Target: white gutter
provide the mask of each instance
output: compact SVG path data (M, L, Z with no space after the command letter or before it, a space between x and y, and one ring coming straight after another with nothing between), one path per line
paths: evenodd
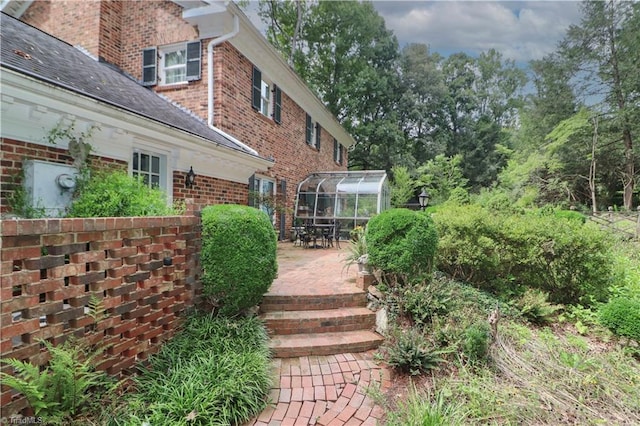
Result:
M238 16L234 14L233 17L233 29L229 32L213 39L208 43L207 50L207 67L208 113L208 118L207 123L209 128L221 134L258 157L258 152L229 134L214 126L213 122L214 118L214 85L213 62L213 48L218 45L230 39L239 33L239 20Z

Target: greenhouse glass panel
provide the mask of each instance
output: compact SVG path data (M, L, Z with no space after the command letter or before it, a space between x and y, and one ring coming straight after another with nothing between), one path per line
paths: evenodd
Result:
M298 185L294 218L296 223L317 224L335 223L336 219L340 221L344 230L352 229L357 225L365 224L369 218L390 207L389 187L386 172L379 170L372 171L322 172L311 174Z

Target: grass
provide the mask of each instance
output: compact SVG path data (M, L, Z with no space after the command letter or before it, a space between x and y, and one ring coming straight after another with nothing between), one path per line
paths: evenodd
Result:
M263 325L256 317L240 319L213 318L203 314L195 314L186 321L184 329L162 348L160 352L151 358L148 367L142 369L134 381L136 391L128 394L125 402L100 422L115 425L145 424L156 425L240 425L266 408L268 391L271 385L270 358L267 346L267 335Z

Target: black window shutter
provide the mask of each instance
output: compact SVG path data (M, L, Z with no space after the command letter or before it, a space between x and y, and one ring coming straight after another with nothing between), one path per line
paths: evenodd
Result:
M157 51L156 47L143 49L142 84L144 86L151 86L157 84Z
M254 66L253 68L252 85L252 107L260 112L261 109L261 82L262 80L261 75L261 71Z
M286 226L286 213L283 208L280 213L280 236L281 240L284 239L286 229L285 224ZM286 205L286 180L280 180L280 195L283 205Z
M187 43L187 54L186 71L186 75L187 81L193 81L201 79L201 44L200 40L195 42Z
M248 198L248 206L255 207L255 192L254 194L255 188L255 174L249 178L248 187L248 193L249 191Z
M281 122L281 89L276 85L274 85L274 102L273 119L276 123L280 124Z
M321 136L321 127L317 122L316 124L316 131L315 138L316 136L315 146L317 150L320 150Z
M306 114L306 143L310 145L312 145L312 135L313 131L312 122L311 116L308 114Z
M339 146L337 141L338 140L334 138L333 141L334 144L333 149L334 161L339 162Z

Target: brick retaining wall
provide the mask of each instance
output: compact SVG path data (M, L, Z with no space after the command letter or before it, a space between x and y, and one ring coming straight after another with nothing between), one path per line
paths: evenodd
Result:
M58 345L72 334L94 344L102 344L106 349L96 367L112 375L118 375L158 350L161 343L174 335L182 311L196 303L201 293L199 252L201 235L200 218L196 216L161 217L7 220L0 221L1 244L0 249L0 347L3 358L15 358L39 365L47 362L47 354L39 340L44 339ZM16 397L15 392L3 385L0 397L2 416L14 414L27 406L25 399ZM88 303L92 295L101 300L106 316L96 322L88 313ZM3 371L11 370L3 365Z

